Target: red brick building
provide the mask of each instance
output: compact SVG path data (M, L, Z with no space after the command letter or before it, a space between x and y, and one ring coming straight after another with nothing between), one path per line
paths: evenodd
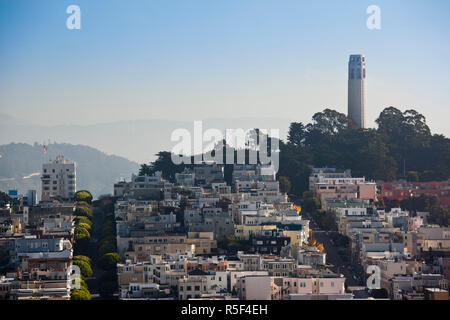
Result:
M450 206L450 180L445 181L419 182L396 181L394 182L385 182L381 181L377 182L379 198L381 200L396 201L400 201L411 196L418 196L422 194L431 195L435 195L439 198L442 205Z

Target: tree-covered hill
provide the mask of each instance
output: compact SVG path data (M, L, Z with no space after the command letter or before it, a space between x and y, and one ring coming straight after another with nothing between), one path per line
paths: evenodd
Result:
M333 167L341 169L351 169L353 176L363 176L369 179L391 181L398 179L406 179L412 181L440 181L450 179L450 139L442 135L432 134L426 123L425 117L414 110L407 110L403 112L393 107L388 107L383 110L376 121L378 128L362 129L357 128L353 120L343 114L331 109L327 109L314 115L310 123L292 122L290 126L287 141L279 141L279 167L278 176L283 178L284 183L290 186L290 193L301 197L304 191L308 190L308 178L313 167ZM173 177L176 172L182 171L183 165L174 165L171 161L171 156L169 152L159 152L157 160L148 165L142 164L140 172L144 174L150 174L161 169L165 177Z
M108 155L94 148L82 145L60 144L50 144L45 155L43 151L43 145L36 143L33 145L22 143L13 143L0 146L0 190L6 191L10 189L18 189L20 193L24 193L29 189L37 189L39 194L41 190L40 173L43 161L47 161L51 159L55 159L57 155L62 155L67 159L77 162L77 190L85 189L90 190L95 198L102 194L108 194L113 192L113 183L122 177L127 177L133 172L138 171L138 164L121 157L112 155Z
M291 123L288 136L287 143L280 143L280 166L279 175L289 177L292 183L292 190L300 196L307 187L309 172L312 167L334 167L342 169L351 168L353 176L364 176L368 179L390 181L401 179L406 179L412 181L440 181L450 179L450 140L442 135L432 135L431 131L427 125L425 117L414 110L407 110L403 112L393 107L388 107L382 111L376 121L378 128L364 129L358 129L350 118L333 110L327 109L314 115L311 123L305 125L295 122Z

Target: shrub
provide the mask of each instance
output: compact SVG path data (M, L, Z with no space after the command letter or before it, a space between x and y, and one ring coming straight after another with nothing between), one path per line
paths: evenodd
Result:
M102 256L99 261L99 264L103 269L108 270L112 270L115 268L116 268L117 263L120 262L120 258L119 254L114 252L109 252L111 253L107 253Z
M72 291L71 296L71 300L91 300L91 297L90 292L82 287L82 289L76 289Z
M89 207L81 206L77 206L75 210L75 215L78 216L84 216L90 219L94 218L93 217L92 211Z
M87 248L89 244L90 240L90 235L89 231L82 227L78 226L75 229L74 239L75 241L75 249L76 251L80 250L85 251Z
M88 217L84 216L77 216L74 218L75 224L85 223L91 226L92 226L92 222Z
M91 204L93 198L91 193L89 191L85 190L81 190L77 192L76 192L74 197L75 201L83 201L88 203Z
M83 228L89 232L91 229L91 225L81 222L83 223L79 223L77 226L77 227L82 228Z
M88 290L88 286L87 284L83 278L82 279L81 277L80 282L81 289L86 289L84 290L90 291Z
M90 238L90 234L88 230L85 227L78 225L75 227L75 231L74 231L76 239L78 237L84 236Z
M77 255L73 257L73 261L78 260L88 262L86 263L91 264L91 259L88 257L84 255Z
M98 250L98 256L102 256L108 253L111 253L116 251L116 243L111 241L103 241L99 246L97 252Z
M81 274L83 277L87 278L91 276L92 276L93 272L90 264L85 261L79 260L75 260L74 259L73 264L78 266L80 268Z
M76 204L78 206L89 206L89 204L85 201L77 201Z

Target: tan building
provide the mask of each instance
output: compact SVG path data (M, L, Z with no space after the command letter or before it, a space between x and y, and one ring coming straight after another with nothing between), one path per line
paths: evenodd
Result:
M276 225L243 225L239 224L234 226L235 230L234 236L235 234L236 239L241 240L249 240L251 236L258 235L261 231L266 230L272 230L277 228Z
M186 253L195 254L195 245L187 242L187 237L184 235L162 235L156 236L150 236L131 238L127 238L129 245L127 249L124 253L124 257L135 262L149 261L152 255L177 254L182 254Z
M262 260L262 269L269 272L269 276L282 277L287 277L296 272L297 262L295 259L287 258L267 258Z
M195 246L195 254L198 255L207 254L211 254L217 251L217 242L214 238L214 232L189 232L186 241L187 244L191 244Z
M427 288L423 291L425 291L425 299L428 300L449 300L449 292L450 291L437 288Z
M301 278L283 277L283 289L282 296L287 296L290 294L341 294L345 293L345 286L344 288L345 281L345 277L321 277L317 278L315 277Z
M248 276L239 278L236 282L236 289L240 300L272 300L272 291L275 291L274 294L276 294L276 288L274 288L273 282L273 278L269 276Z

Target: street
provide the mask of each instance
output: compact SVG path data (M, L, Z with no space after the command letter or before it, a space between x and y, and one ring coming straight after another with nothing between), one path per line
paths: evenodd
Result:
M349 249L338 246L332 240L331 236L337 234L337 232L325 231L320 229L312 218L311 215L306 212L302 212L302 214L305 218L310 220L310 226L313 238L319 243L323 244L327 256L326 257L327 263L333 265L333 271L339 274L343 274L346 278L346 286L359 286L364 284L357 270L361 268L359 265L352 265L350 257ZM347 259L343 258L346 254Z

